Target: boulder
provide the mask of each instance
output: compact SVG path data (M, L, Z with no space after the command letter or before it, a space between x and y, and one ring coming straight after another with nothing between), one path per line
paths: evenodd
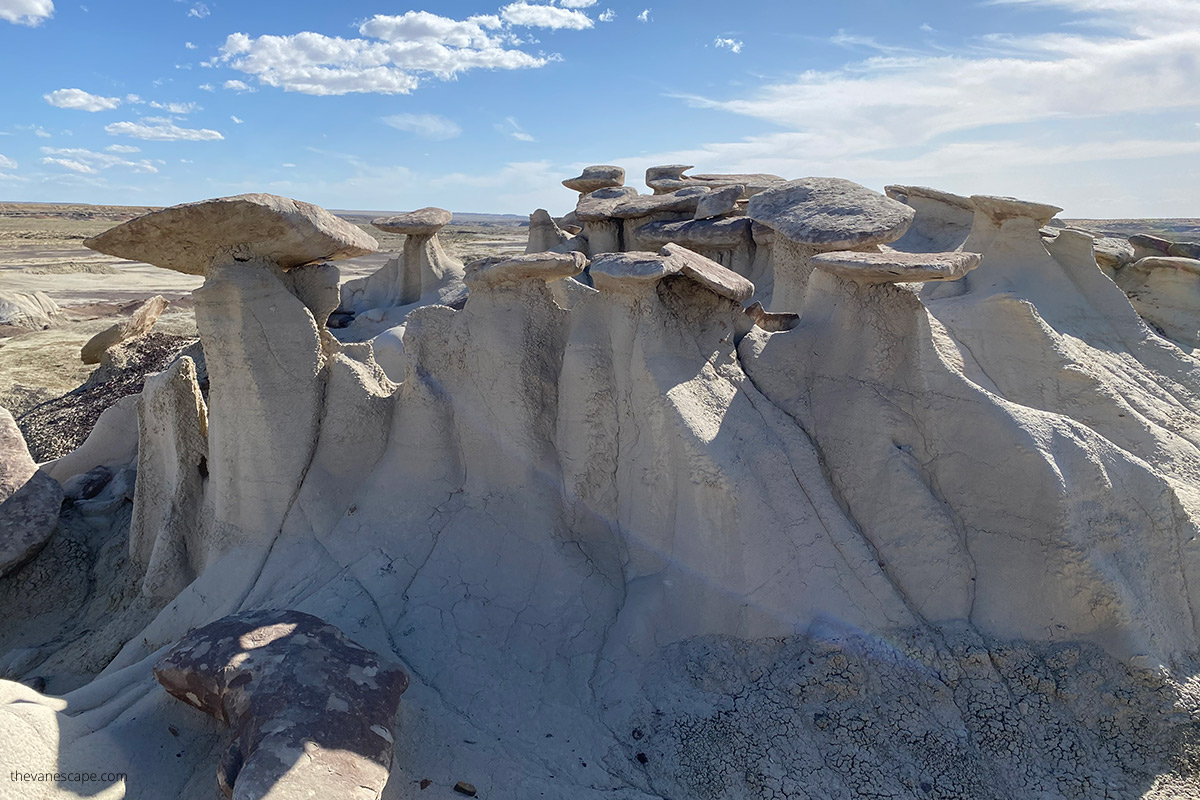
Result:
M887 252L878 253L847 251L837 251L815 255L809 260L813 267L829 272L845 279L864 284L958 280L980 264L981 256L976 253L957 252L924 254L920 253Z
M395 717L409 678L399 665L351 641L339 629L314 616L295 611L255 611L227 617L188 633L154 667L154 676L171 695L230 725L234 739L218 765L217 782L224 795L238 800L266 798L379 798L386 784L393 759Z
M600 290L623 291L639 291L649 286L653 286L666 277L678 273L681 267L680 261L666 255L635 251L636 252L606 253L597 255L592 259L589 270L594 286Z
M791 240L821 250L839 250L892 242L904 235L916 215L912 208L850 181L836 178L806 178L781 184L751 198L747 213L750 218L771 227Z
M46 544L56 527L63 498L62 488L58 482L39 470L31 457L14 419L6 409L0 408L0 577L10 574L35 556Z
M693 219L702 220L726 216L736 210L738 201L744 194L745 186L740 183L722 187L704 196L699 200L695 214Z
M378 242L355 226L339 218L319 206L271 194L246 194L179 205L144 215L84 241L85 246L96 251L189 274L207 275L213 265L261 260L285 270L319 260L332 261L375 252Z
M683 212L694 214L702 197L709 191L701 187L688 187L675 192L653 195L639 195L622 199L613 206L608 216L619 219L633 219L665 212Z
M575 212L576 217L580 222L600 221L611 218L613 210L622 202L630 198L638 196L637 190L632 187L623 186L600 189L580 197Z
M608 165L594 165L584 169L580 176L562 181L564 187L586 194L600 189L624 186L625 180L625 170L620 167Z
M81 349L81 361L86 364L99 364L104 352L115 345L148 333L159 317L170 303L159 294L148 299L134 309L130 317L119 322L92 337Z

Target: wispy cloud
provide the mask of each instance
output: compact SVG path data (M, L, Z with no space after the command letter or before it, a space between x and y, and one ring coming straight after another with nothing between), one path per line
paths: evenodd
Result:
M148 159L132 161L115 154L97 152L81 148L56 148L44 147L40 149L45 156L42 160L42 164L53 164L81 174L95 174L111 168L121 168L136 173L152 174L159 171Z
M105 127L105 131L112 135L122 135L144 140L161 141L200 141L221 140L225 137L217 130L181 128L171 118L146 117L136 123L127 121L109 124Z
M0 153L0 169L18 169L18 162Z
M201 2L192 6L186 15L190 18L204 19L211 15L211 11L205 3Z
M203 109L197 103L193 102L179 103L181 102L162 103L153 101L149 103L150 107L157 109L164 110L172 114L181 115L187 115Z
M423 138L433 140L444 140L458 137L462 132L461 127L450 119L434 114L397 114L381 118L384 123L395 129L413 133Z
M502 8L500 16L504 21L516 26L555 29L565 29L582 30L593 27L593 20L583 12L543 5L535 5L524 2L516 2Z
M502 123L498 123L493 126L497 131L519 141L528 142L536 141L534 137L523 129L514 116L508 116Z
M736 54L741 52L744 45L743 41L730 38L717 37L714 41L714 46L718 48L727 48Z
M91 112L95 112L114 109L121 105L121 99L116 97L108 97L92 94L77 88L56 90L43 96L47 103L58 108L81 110Z
M615 20L617 15L610 7L597 16L598 21L605 23L611 22Z
M646 23L650 21L650 17L651 9L647 8L637 15L636 19L641 22Z

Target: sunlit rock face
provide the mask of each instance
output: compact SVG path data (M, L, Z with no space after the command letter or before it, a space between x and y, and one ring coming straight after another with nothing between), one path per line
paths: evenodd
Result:
M1057 209L1041 203L892 186L888 197L840 179L695 175L674 165L655 169L652 195L640 195L608 166L579 176L574 245L464 265L465 297L392 305L378 314L370 337L329 331L333 265L282 265L263 257L208 264L196 308L212 387L205 403L185 362L148 386L138 418L148 448L136 480L180 498L174 506L135 497L130 552L102 637L72 636L72 657L93 662L95 679L58 701L11 682L0 684L0 748L19 738L30 763L103 764L130 777L99 788L116 796L211 798L214 768L231 774L221 723L171 697L156 687L151 669L168 652L188 651L198 673L231 677L192 647L206 626L255 614L311 614L412 679L388 734L396 743L385 788L372 777L363 796L404 797L470 785L481 798L1174 797L1198 794L1195 590L1200 584L1200 362L1146 323L1082 237L1047 243L1039 232ZM0 622L9 677L28 677L64 644ZM309 750L270 763L276 780L246 796L271 797L321 758ZM304 679L278 711L327 703L341 684ZM50 546L0 585L5 610L21 613L5 586L55 566ZM731 229L726 262L696 252L703 234L711 247ZM248 725L270 733L274 713L238 707ZM267 252L247 242L230 252Z

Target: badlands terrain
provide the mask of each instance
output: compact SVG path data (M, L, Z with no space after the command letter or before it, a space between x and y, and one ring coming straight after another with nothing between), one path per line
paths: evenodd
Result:
M158 209L2 204L0 212L0 581L0 798L607 798L611 800L785 798L1200 798L1200 290L1200 220L1067 220L1045 202L890 185L883 193L836 178L690 174L683 164L651 168L640 192L619 167L596 165L563 182L576 208L561 218L536 210L527 225L453 217L442 209L338 216L300 201L258 193Z

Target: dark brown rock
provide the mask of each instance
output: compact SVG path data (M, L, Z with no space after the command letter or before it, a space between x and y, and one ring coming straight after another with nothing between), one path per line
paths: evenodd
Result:
M314 616L291 610L250 612L226 617L189 633L156 664L153 674L170 694L230 725L234 737L218 768L218 784L225 795L238 800L269 796L281 800L305 798L379 797L387 781L394 753L393 724L408 678L400 666L349 640L339 629Z

